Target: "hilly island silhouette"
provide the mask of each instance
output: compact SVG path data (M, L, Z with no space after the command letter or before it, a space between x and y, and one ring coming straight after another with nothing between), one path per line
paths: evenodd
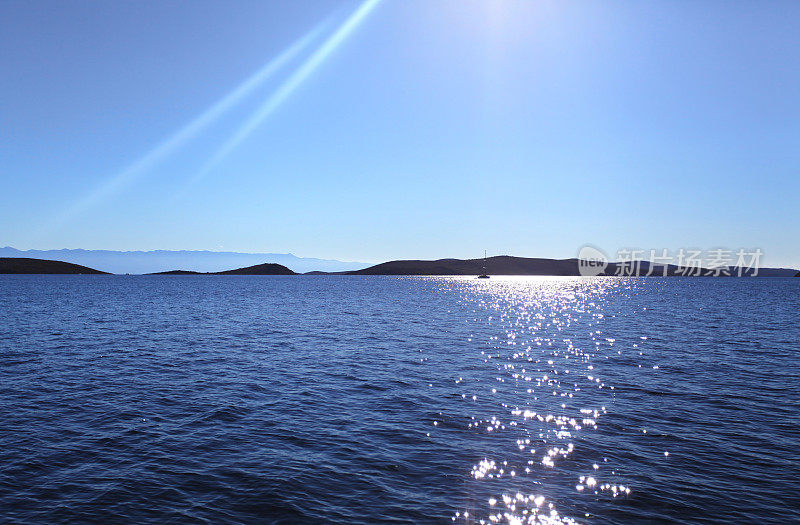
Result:
M270 262L218 272L199 272L191 270L174 270L145 274L166 276L173 275L345 275L366 276L380 275L401 276L468 276L483 273L485 264L488 274L502 276L580 276L580 262L578 258L560 259L515 257L503 255L482 259L397 260L382 263L360 270L340 272L327 272L317 271L298 273L283 265ZM107 272L71 263L43 259L3 257L0 261L0 274L83 274L110 275ZM636 261L637 264L612 262L597 276L623 276L644 277L709 276L721 273L703 268L687 268L675 265L652 265L647 261ZM744 269L741 273L737 267L730 267L719 276L748 276L771 277L800 277L798 269L774 268Z

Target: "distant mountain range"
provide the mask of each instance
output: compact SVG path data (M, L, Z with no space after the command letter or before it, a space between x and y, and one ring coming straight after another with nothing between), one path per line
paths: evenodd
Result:
M147 251L118 251L71 249L49 250L20 250L10 247L0 247L0 257L33 258L68 262L94 268L101 268L108 272L120 274L141 274L162 272L176 269L199 272L216 272L269 262L283 265L298 273L304 273L313 271L332 272L345 272L369 267L369 263L298 257L292 254L197 251L169 251L165 250Z
M485 259L444 259L431 261L421 260L408 260L392 261L353 271L339 272L329 272L311 271L306 274L321 275L341 274L350 275L477 275L484 272L484 264L488 273L494 275L580 276L580 261L576 259L552 259L499 256ZM65 262L27 258L0 258L0 273L106 273L91 268ZM294 271L283 265L275 263L263 263L242 268L212 272L201 272L186 270L172 270L150 273L163 275L297 275ZM648 261L639 261L637 276L680 276L687 273L687 269L672 265L654 265L651 271ZM787 277L800 276L796 269L760 268L757 275L761 277ZM626 272L620 272L621 263L610 263L600 275L611 276L621 273L630 275ZM689 276L714 273L706 269L690 269ZM734 276L739 273L737 268L729 268L727 272ZM744 271L745 276L751 276L753 271Z

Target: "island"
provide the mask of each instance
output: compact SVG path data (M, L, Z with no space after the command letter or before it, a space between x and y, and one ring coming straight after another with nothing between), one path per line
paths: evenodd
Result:
M484 264L489 274L498 275L539 275L572 276L580 275L578 259L565 259L561 260L540 258L528 258L508 256L496 256L485 259L459 259L419 260L399 260L382 263L365 269L347 272L351 275L478 275L484 271Z
M264 263L262 264L236 269L219 272L216 272L217 275L296 275L295 272L283 265L275 263Z
M360 270L344 272L349 275L426 275L430 276L459 275L479 275L485 271L490 275L527 276L581 276L580 261L576 258L564 259L530 258L510 256L496 256L483 259L398 260L383 263ZM649 261L642 260L631 263L610 262L598 276L651 276L656 277L667 276L671 277L688 276L718 276L723 277L739 275L739 267L728 267L726 272L717 272L704 268L688 268L675 265L666 265L653 264L652 269ZM759 268L756 277L792 277L798 270L782 268ZM753 276L753 270L747 268L741 272L743 276Z
M247 267L217 272L200 272L184 270L173 270L153 273L148 275L298 275L288 267L275 263L264 263Z

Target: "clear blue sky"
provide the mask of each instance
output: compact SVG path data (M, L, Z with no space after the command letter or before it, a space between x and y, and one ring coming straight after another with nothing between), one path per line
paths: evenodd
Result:
M613 251L619 248L762 248L767 264L800 267L800 2L587 2L386 0L365 6L357 1L113 1L2 1L0 13L0 244L19 248L192 249L295 253L299 255L370 261L404 258L473 257L484 253L571 258L585 242ZM270 75L261 69L294 44L296 50ZM216 111L207 112L260 70L264 73Z

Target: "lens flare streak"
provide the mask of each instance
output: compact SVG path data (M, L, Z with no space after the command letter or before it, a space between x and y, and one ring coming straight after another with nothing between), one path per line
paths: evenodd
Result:
M204 177L238 146L243 141L293 93L346 39L364 20L381 0L367 0L359 6L353 14L283 83L278 88L255 112L215 153L204 165L190 182L195 183Z
M74 204L63 213L55 223L59 224L117 193L137 180L216 121L287 65L314 42L330 23L326 20L307 33L271 60L232 91L176 132L131 164L102 183L86 196Z

